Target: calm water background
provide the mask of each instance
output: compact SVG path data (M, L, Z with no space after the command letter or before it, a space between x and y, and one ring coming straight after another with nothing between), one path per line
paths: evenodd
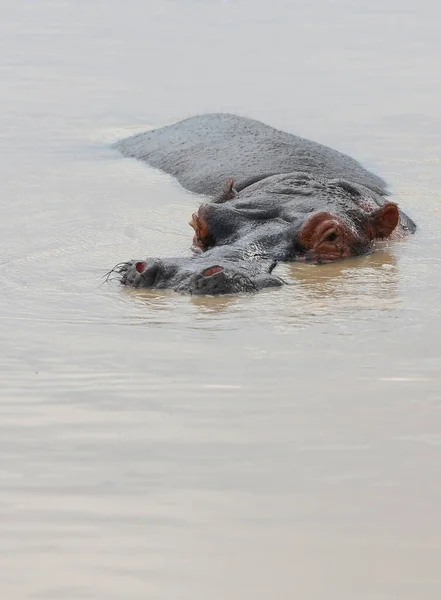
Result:
M441 238L440 225L441 153L440 4L434 0L332 0L179 0L0 0L0 253L0 369L0 594L3 599L112 600L269 600L438 600L441 596ZM167 176L117 154L109 146L117 138L211 110L236 112L321 142L355 156L390 182L393 196L420 225L416 237L365 258L320 267L299 265L279 269L293 285L248 297L190 298L169 294L139 296L121 291L116 284L100 286L102 275L117 262L150 254L174 256L187 253L192 233L186 221L200 201Z

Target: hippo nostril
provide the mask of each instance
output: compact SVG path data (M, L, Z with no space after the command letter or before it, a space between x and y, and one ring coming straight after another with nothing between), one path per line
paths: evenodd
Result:
M203 271L202 274L205 277L210 277L216 274L222 273L223 271L223 269L219 266L213 266Z
M174 273L173 268L169 268L168 272L161 260L149 257L145 260L141 261L133 261L130 266L130 278L132 287L147 289L155 287L160 280L169 277Z
M143 261L140 261L135 264L135 267L138 273L143 273L145 270L147 266L147 263Z

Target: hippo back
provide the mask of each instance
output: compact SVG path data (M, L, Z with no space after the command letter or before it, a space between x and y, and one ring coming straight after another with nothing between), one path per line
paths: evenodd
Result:
M296 171L305 172L325 178L343 178L360 184L382 195L387 193L384 180L366 170L355 160L333 149L288 133L284 133L255 120L228 114L209 114L190 118L175 124L124 139L115 145L125 156L137 158L176 177L181 184L190 191L216 197L223 192L228 178L233 178L238 190L267 176Z

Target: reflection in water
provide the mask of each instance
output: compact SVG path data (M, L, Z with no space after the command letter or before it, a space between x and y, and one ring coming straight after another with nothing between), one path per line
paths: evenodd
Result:
M319 298L331 295L346 296L349 292L353 297L362 296L371 296L375 298L392 298L396 295L397 277L397 271L395 257L389 252L377 252L368 256L330 263L325 265L289 264L286 275L292 283L300 283L302 292L314 297Z
M375 271L381 279L385 272L396 269L396 261L394 255L389 252L375 252L367 256L332 262L324 265L309 265L302 263L292 263L288 264L290 278L303 284L313 286L319 284L325 284L335 279L346 278L349 270L353 275L363 269L370 269Z
M190 296L180 295L173 291L165 290L136 290L123 288L123 292L135 298L137 302L142 304L153 310L168 310L173 306L180 302L179 299L185 298L190 301L193 306L209 313L215 313L222 312L237 304L240 297L239 295L207 296Z
M361 310L368 311L381 311L395 309L398 297L398 273L393 255L389 253L378 252L366 257L354 259L317 266L311 265L291 265L282 267L286 270L286 276L293 284L290 289L294 290L293 300L297 313L291 317L298 323L300 313L303 326L308 321L314 321L326 315L331 316L336 319L353 315Z
M226 295L217 297L209 296L192 296L191 299L192 304L198 309L204 311L208 314L225 312L235 306L239 303L239 297L236 295Z
M127 317L138 324L165 326L172 323L178 323L188 329L201 329L216 330L220 328L232 330L244 325L258 322L273 330L286 331L320 321L326 316L336 319L364 311L387 311L397 308L399 274L393 252L379 251L365 257L340 261L324 265L306 265L302 263L284 263L276 267L277 275L284 279L288 285L281 288L267 289L254 294L227 295L218 297L181 295L167 290L137 290L123 289L121 293L130 301L135 300L135 313Z

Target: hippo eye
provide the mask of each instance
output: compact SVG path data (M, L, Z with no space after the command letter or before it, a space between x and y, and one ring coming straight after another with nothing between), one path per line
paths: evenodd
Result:
M335 232L331 232L327 237L326 235L325 241L332 242L336 240L338 236L337 235Z

